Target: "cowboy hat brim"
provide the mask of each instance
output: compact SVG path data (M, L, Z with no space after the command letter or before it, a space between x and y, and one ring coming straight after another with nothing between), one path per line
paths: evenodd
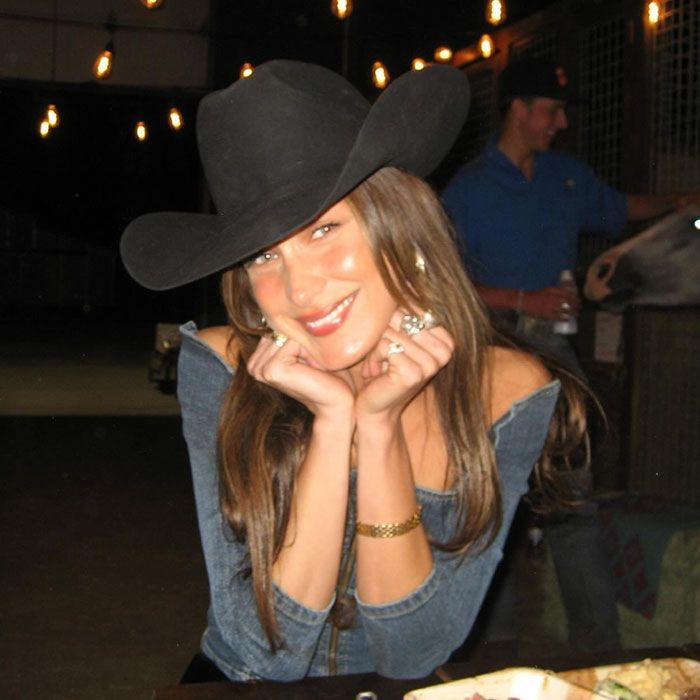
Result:
M427 175L439 165L456 139L468 112L470 93L466 76L456 69L446 66L430 66L423 70L406 73L388 86L367 112L347 152L330 153L323 168L312 162L302 177L290 178L284 187L259 198L245 207L228 213L206 214L179 212L161 212L142 215L128 225L121 240L121 255L126 268L133 278L145 287L154 290L171 289L221 271L246 259L312 222L364 180L382 167L391 166L402 168L421 176ZM286 61L269 63L305 65Z

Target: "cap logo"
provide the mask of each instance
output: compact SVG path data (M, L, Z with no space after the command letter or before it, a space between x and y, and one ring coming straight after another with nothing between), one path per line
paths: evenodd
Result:
M561 66L557 66L555 70L557 81L560 87L564 87L567 85L568 81L564 68Z

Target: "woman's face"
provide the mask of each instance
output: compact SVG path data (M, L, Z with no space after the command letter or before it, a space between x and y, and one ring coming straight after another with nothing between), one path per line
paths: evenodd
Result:
M256 256L245 265L256 302L271 328L297 341L316 362L331 371L349 368L361 361L380 339L398 305L389 293L374 262L367 238L351 207L345 199L335 204L313 223Z

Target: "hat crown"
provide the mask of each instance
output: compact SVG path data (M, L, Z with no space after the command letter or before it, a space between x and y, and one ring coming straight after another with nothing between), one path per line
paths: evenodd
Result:
M263 64L248 78L240 79L230 86L209 95L201 101L197 119L197 132L200 155L212 197L219 213L230 216L270 199L272 193L282 193L291 187L298 188L305 178L322 172L337 173L346 159L370 109L369 103L349 82L326 68L293 61L278 60Z

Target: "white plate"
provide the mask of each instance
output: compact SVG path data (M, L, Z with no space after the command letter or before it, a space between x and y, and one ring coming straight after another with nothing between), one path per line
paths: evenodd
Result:
M549 672L527 667L515 667L492 673L463 679L411 691L404 695L404 700L470 700L476 692L486 700L507 700L512 697L521 700L589 700L602 697L587 689L566 681Z

